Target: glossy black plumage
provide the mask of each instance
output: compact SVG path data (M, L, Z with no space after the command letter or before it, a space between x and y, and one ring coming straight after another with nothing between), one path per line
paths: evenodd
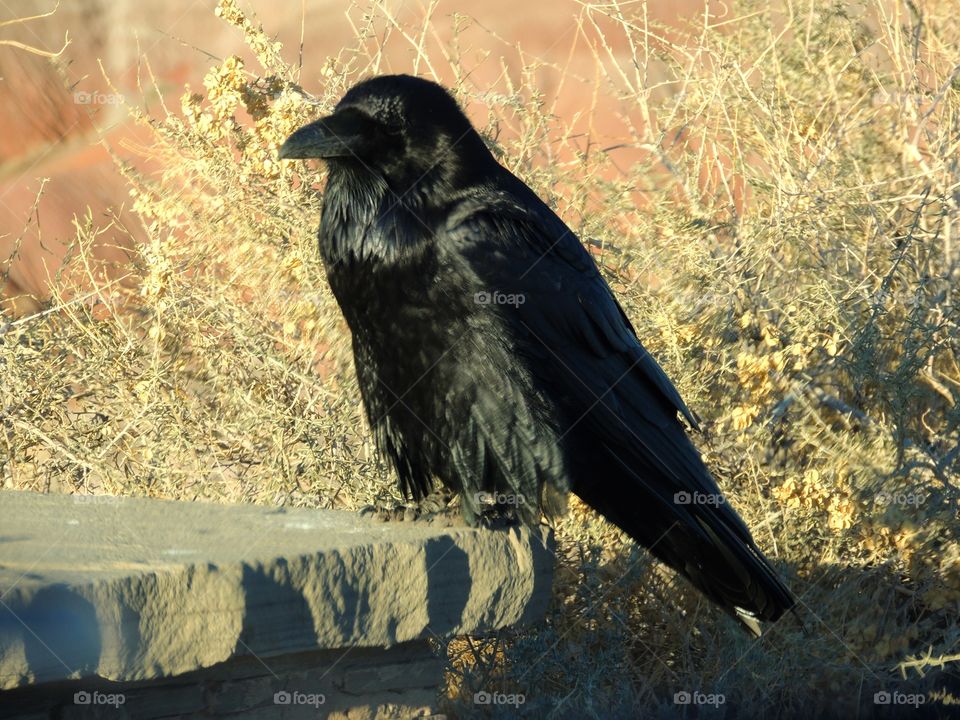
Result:
M296 131L281 148L281 158L325 158L329 171L318 241L329 281L351 330L358 380L377 446L396 467L403 493L417 501L439 481L460 494L465 517L474 523L492 497L529 523L561 512L571 490L692 582L711 599L758 633L758 620L775 620L794 604L791 595L755 545L745 524L723 498L687 435L679 416L696 428L696 420L656 361L647 353L588 252L561 220L523 183L497 163L454 100L437 84L407 76L380 76L348 91L332 115Z

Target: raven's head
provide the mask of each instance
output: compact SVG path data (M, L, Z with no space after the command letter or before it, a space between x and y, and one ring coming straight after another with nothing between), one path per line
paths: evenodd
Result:
M488 166L493 159L480 137L454 99L444 88L434 82L406 75L385 75L364 81L351 88L338 103L333 113L299 129L286 140L278 152L281 159L321 158L332 166L376 173L395 188L403 188L434 172L454 183L468 179Z

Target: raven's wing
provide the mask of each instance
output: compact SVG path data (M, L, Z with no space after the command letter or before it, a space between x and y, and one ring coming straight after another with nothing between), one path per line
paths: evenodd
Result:
M570 424L560 432L574 433L581 427L599 432L602 437L635 446L648 464L659 468L667 485L650 489L656 496L672 497L677 491L719 493L677 418L679 412L695 429L699 424L666 374L642 344L594 262L575 235L550 210L488 201L460 215L441 242L467 261L481 291L488 294L492 309L509 327L519 353L532 361L528 365L541 384L571 412ZM746 531L734 513L732 519Z
M509 191L490 191L474 202L466 201L452 217L440 244L465 263L478 289L505 301L490 308L509 329L517 352L537 380L538 390L550 399L560 416L560 440L571 460L573 490L584 500L694 582L706 594L730 611L753 613L762 618L775 618L792 604L787 591L757 549L745 524L725 500L682 426L678 413L696 428L696 420L663 370L644 348L591 257L573 233L530 191L518 181Z

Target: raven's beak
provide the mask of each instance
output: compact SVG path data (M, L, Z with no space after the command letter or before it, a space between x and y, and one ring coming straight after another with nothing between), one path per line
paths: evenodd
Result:
M342 127L343 123L339 122L339 117L336 114L316 121L297 130L283 143L279 150L279 159L334 158L355 155L362 137Z

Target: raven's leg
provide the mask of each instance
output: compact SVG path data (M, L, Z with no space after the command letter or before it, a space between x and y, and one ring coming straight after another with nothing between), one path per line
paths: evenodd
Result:
M448 525L452 525L454 509L451 505L454 497L452 492L441 485L414 505L400 505L393 503L380 503L361 508L360 514L381 522L414 521L441 523Z

